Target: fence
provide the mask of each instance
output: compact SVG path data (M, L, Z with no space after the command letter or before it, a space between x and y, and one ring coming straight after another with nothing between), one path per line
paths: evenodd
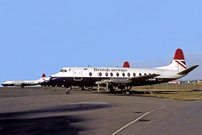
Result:
M143 90L148 89L160 91L198 91L200 90L201 92L202 88L202 85L198 85L184 84L179 84L181 85L176 84L162 83L164 84L159 84L148 86L137 86L132 88L132 90Z

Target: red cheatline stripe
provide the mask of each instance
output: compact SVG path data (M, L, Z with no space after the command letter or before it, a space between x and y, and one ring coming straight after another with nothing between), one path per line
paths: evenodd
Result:
M186 69L187 68L178 61L175 61L184 68Z

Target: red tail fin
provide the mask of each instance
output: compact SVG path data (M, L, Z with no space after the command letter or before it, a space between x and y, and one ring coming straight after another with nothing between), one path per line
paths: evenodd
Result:
M185 60L183 52L181 49L177 49L175 53L174 60Z
M42 78L46 77L46 76L43 72L42 77Z
M183 52L181 49L177 49L175 53L174 60L174 61L180 65L181 67L179 68L184 67L182 68L186 69L186 64Z
M130 66L128 62L126 60L123 65L123 68L130 68Z
M176 70L180 72L185 70L186 68L186 64L184 55L182 50L181 49L177 49L175 53L174 58L171 64L167 66L159 67L156 69L165 69L172 70Z

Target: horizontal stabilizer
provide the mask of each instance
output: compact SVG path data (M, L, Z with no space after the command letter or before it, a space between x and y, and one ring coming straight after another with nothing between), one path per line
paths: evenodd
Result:
M178 74L183 75L187 74L193 70L200 65L196 65L194 66L193 66L183 71L178 73Z

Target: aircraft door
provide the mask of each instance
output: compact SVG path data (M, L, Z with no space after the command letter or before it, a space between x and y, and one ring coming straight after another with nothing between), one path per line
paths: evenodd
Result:
M75 69L73 72L73 79L76 81L81 81L83 78L82 70L80 69Z

